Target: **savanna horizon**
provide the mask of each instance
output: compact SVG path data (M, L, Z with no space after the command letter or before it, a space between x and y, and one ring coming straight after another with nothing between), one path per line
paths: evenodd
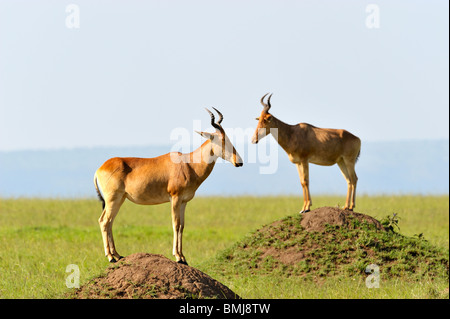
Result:
M103 147L56 150L0 152L0 197L43 197L84 198L96 195L92 180L97 168L108 159L114 157L133 157L152 158L171 151L171 146L155 146L149 145L138 147ZM363 140L360 157L355 167L358 178L357 194L379 195L386 194L449 194L448 175L448 140L389 142L367 142ZM196 196L214 195L233 196L237 195L278 196L289 194L302 196L299 174L282 148L270 137L260 141L270 147L270 153L258 155L261 150L259 144L255 159L248 158L250 150L235 143L236 149L244 160L244 167L236 169L229 163L219 159L212 173L196 192ZM348 186L337 165L329 166L310 165L310 191L314 201L314 195L345 194ZM272 160L270 155L273 151L277 156Z

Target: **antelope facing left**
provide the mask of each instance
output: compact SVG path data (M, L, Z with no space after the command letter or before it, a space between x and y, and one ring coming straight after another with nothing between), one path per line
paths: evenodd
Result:
M99 223L103 239L105 254L110 262L115 262L123 257L118 254L113 240L112 227L114 220L121 206L126 199L141 205L153 205L171 202L171 206L173 233L173 253L178 263L188 264L182 252L182 237L184 226L186 205L194 196L197 189L210 174L213 169L218 157L230 162L236 167L241 167L243 163L241 158L230 141L221 125L223 118L222 114L214 108L220 117L216 124L214 114L207 110L211 117L211 124L215 129L215 133L197 132L207 140L197 149L190 153L184 154L177 152L173 152L153 158L116 157L108 160L95 172L94 182L98 196L103 205L103 211L99 219Z
M289 125L278 119L269 112L271 106L270 99L272 95L268 96L267 103L263 102L268 93L261 98L261 103L264 107L258 119L258 124L252 139L252 143L256 144L261 139L272 132L274 128L277 133L275 137L278 143L287 153L291 162L296 164L303 190L303 196L304 202L303 207L300 213L309 212L312 204L309 188L309 163L325 166L330 166L337 163L348 185L346 203L343 209L353 210L355 206L357 176L355 172L355 165L360 153L361 142L359 138L347 131L342 129L337 129L319 128L307 123L300 123L293 125Z

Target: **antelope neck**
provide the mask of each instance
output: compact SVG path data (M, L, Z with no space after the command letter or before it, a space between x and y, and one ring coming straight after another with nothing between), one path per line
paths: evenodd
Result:
M210 140L207 140L197 149L192 152L190 157L191 159L190 165L197 175L205 180L207 176L208 177L214 167L215 164L218 157L212 153L212 144Z
M276 136L272 134L279 144L285 151L289 153L291 141L291 137L292 125L290 125L278 119L272 115L272 123L271 127L277 129L277 136Z

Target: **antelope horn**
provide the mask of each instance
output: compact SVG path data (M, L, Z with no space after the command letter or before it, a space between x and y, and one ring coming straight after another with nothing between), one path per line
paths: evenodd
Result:
M221 130L221 127L217 124L215 123L215 119L214 115L211 111L206 108L205 108L208 113L210 114L211 118L211 125L218 130Z
M274 93L270 94L267 101L268 107L267 112L271 107L271 105L270 100L273 94Z
M260 101L263 106L265 107L268 105L264 103L264 98L270 93L266 93L261 99Z
M270 100L270 99L272 95L272 93L268 98L267 103L268 104L264 103L264 98L270 93L266 93L261 99L261 103L264 107L263 111L266 112L268 112L271 107Z
M223 116L221 112L216 109L217 108L212 107L218 114L219 115L219 119L217 123L220 125L223 120Z

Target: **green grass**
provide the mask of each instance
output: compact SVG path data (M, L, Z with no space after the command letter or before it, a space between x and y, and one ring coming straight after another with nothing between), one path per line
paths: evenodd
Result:
M382 279L379 289L367 289L363 278L339 277L319 282L309 281L294 275L284 278L271 274L257 275L248 273L243 276L217 270L213 266L224 252L248 235L265 225L298 212L301 206L301 198L297 197L204 197L197 197L189 203L186 210L186 222L183 240L183 251L190 265L196 267L222 282L244 298L448 298L448 282L425 279L413 281L402 280L402 276ZM94 199L78 200L0 199L0 298L62 298L68 290L64 284L68 275L65 271L67 264L79 265L82 284L103 271L109 264L104 256L102 240L97 221L101 211L101 204ZM357 201L358 206L356 211L370 215L378 219L397 213L400 218L400 233L410 237L420 234L432 245L445 250L448 258L449 236L449 196L382 196L376 197L360 196ZM126 202L118 214L113 229L117 249L123 256L138 252L159 253L172 259L172 229L169 205L141 206ZM323 196L314 198L314 207L343 205L345 198L341 197Z
M285 278L292 292L284 296L315 298L328 296L329 298L340 297L358 298L371 296L386 297L397 289L403 290L403 297L421 296L438 297L448 297L448 249L434 246L420 236L408 237L393 231L379 230L372 224L351 218L349 226L343 227L328 224L324 232L306 232L301 225L302 215L291 215L264 227L246 237L221 253L207 265L207 272L217 277L223 277L227 280L236 283L243 279L253 278L252 281L279 282L280 278ZM379 265L383 289L373 289L377 292L367 293L365 281L368 276L365 272L367 266L372 264ZM386 225L392 220L385 218ZM245 286L253 286L245 282Z

